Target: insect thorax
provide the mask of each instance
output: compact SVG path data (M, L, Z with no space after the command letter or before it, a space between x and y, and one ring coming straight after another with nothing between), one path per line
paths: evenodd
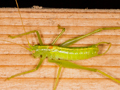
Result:
M48 54L50 50L47 48L50 46L44 46L36 45L32 47L32 51L33 55L32 53L33 57L38 58L41 56L47 57L48 55L46 54Z

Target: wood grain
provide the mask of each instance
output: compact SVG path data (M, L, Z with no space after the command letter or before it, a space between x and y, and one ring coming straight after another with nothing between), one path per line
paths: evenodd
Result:
M16 8L1 8L0 11L0 89L3 90L52 90L55 82L55 80L57 73L58 67L56 64L50 63L46 59L39 70L35 72L20 76L19 76L8 81L5 81L6 78L12 75L35 68L39 61L39 58L36 59L31 56L31 52L28 51L18 45L1 40L6 40L14 42L23 45L27 46L27 41L25 37L25 36L19 38L13 39L8 38L8 35L16 35L22 33L24 33L23 27L20 20L19 14ZM57 25L59 24L67 29L65 32L56 43L56 45L60 44L65 41L71 38L77 37L77 36L86 34L96 29L106 27L116 27L120 26L120 10L95 10L65 9L37 9L31 8L33 9L20 9L22 16L23 21L26 31L37 30L39 31L42 38L44 44L51 44L52 42L55 38L61 31L62 30L58 30ZM112 46L106 55L91 58L87 60L84 60L74 61L74 63L88 67L96 68L101 70L114 77L120 80L120 30L107 30L95 34L88 37L84 39L79 41L73 45L71 45L76 47L81 46L86 46L100 42L104 41L113 43L112 44ZM71 69L63 68L59 83L57 89L58 90L118 90L120 89L120 85L108 79L104 76L98 73L83 70ZM35 34L32 34L27 36L29 40L30 44L38 44L38 40ZM101 53L105 51L107 49L108 45L101 45L99 48Z

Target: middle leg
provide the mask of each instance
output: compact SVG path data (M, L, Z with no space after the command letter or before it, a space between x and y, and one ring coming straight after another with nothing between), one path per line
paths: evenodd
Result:
M64 28L59 25L58 24L58 29L62 29L61 33L56 37L58 38L54 38L56 39L52 42L51 46L52 45L56 44L55 43L59 38L65 31L65 28Z
M32 30L34 31L31 31L17 35L13 36L8 35L10 36L7 36L13 39L21 36L27 35L32 33L36 33L39 41L40 45L43 45L43 43L40 36L39 32L36 30Z

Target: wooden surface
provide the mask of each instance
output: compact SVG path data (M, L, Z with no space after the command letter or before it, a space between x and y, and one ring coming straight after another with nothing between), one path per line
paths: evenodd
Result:
M1 40L6 40L14 42L23 45L27 46L27 42L25 36L19 38L13 39L8 38L8 35L16 35L24 32L17 9L9 8L10 9L1 8L0 11L0 90L52 90L54 85L56 76L57 74L58 66L54 64L47 62L47 58L41 67L38 71L28 74L17 77L12 79L8 81L5 81L6 78L12 75L29 70L35 68L39 61L39 58L35 59L31 56L31 52L30 52L23 48L18 45L17 45L3 41ZM81 35L87 34L87 33L99 28L106 27L114 27L112 26L120 27L120 10L85 10L73 9L69 10L65 9L36 9L32 8L34 9L20 9L21 11L23 21L26 31L37 30L40 32L44 44L50 44L61 31L57 29L57 25L59 24L67 29L66 30L62 37L57 41L57 45L71 38ZM85 46L98 43L104 41L113 43L112 44L112 46L106 55L101 56L88 59L89 60L83 60L75 61L77 64L89 67L93 67L101 70L114 77L119 79L120 81L120 30L107 30L95 34L84 39L79 41L73 45L71 46ZM59 83L57 89L58 90L120 90L120 85L108 79L104 76L98 73L82 70L73 69L69 69L63 68ZM28 35L28 37L31 44L37 44L38 42L37 38L35 34ZM108 45L104 45L100 46L100 52L104 52L107 49Z

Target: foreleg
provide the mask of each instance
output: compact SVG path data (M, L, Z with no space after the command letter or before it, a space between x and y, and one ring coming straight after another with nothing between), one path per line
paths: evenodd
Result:
M58 29L62 29L61 33L56 37L58 38L54 38L56 39L52 42L51 46L52 45L56 44L55 43L59 38L65 31L65 28L64 28L59 25L58 24Z
M24 33L18 35L12 36L9 35L9 37L13 39L19 37L33 33L36 33L39 41L40 45L43 45L43 43L40 36L39 32L36 30L32 30L34 31L31 31Z

